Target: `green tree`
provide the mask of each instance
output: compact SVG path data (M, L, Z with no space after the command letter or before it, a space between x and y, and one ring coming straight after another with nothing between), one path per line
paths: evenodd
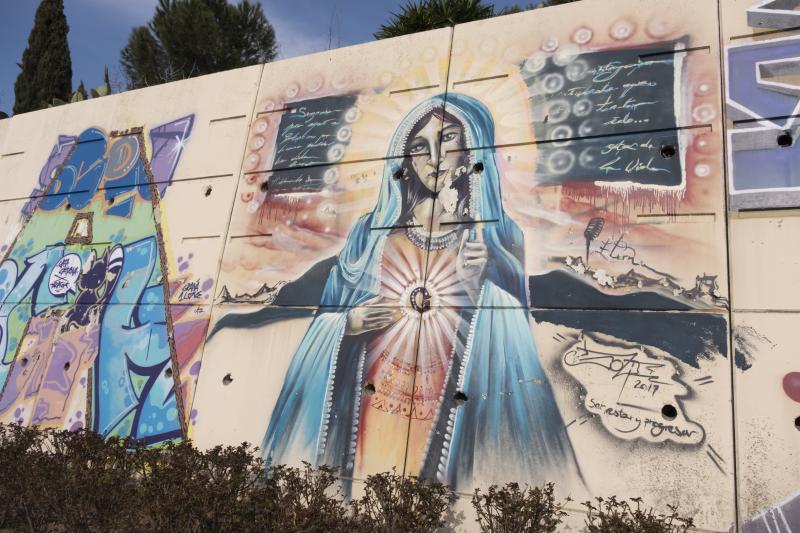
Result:
M487 5L480 0L421 0L417 1L409 1L399 13L392 13L389 21L381 26L379 30L373 35L377 39L382 39L439 28L455 25L461 23L490 18L495 15L493 4Z
M389 21L380 28L373 36L377 39L389 38L444 27L451 26L462 23L521 12L534 9L573 2L579 0L540 0L536 2L525 4L513 4L496 11L494 4L484 4L482 0L419 0L408 2L399 13L392 13Z
M502 9L498 12L498 16L505 15L522 12L537 8L542 6L539 4L529 4L525 6L522 6L518 4L513 4Z
M14 113L22 113L47 107L53 99L68 100L71 94L72 82L72 71L70 54L67 36L69 29L64 12L63 0L42 0L37 8L34 24L28 39L28 45L23 54L21 64L18 64L21 69L14 86L15 98Z
M524 6L517 4L513 4L504 8L497 13L497 15L506 15L530 10L575 2L580 0L542 0L535 3L530 3Z
M121 66L128 80L128 88L137 88L270 61L274 59L277 53L275 33L259 4L244 0L235 5L223 0L160 0L148 25L134 28L131 33L128 42L121 52Z
M82 79L79 85L72 97L72 100L76 100L80 101L88 99L88 94L85 88L83 80ZM75 95L81 95L77 97Z

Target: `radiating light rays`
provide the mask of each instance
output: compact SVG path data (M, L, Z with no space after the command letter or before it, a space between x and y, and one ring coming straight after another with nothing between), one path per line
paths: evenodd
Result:
M456 332L460 325L461 317L457 309L449 308L433 308L427 313L423 315L422 328L417 360L417 365L423 369L438 366L446 369L449 364L452 353L456 352L461 353L464 349Z
M417 316L404 314L393 324L381 334L377 336L374 342L370 345L367 364L370 369L380 358L384 357L387 367L413 367L420 324Z
M463 282L456 271L456 255L451 253L439 253L431 252L429 259L430 264L425 286L431 295L431 312L446 308L458 308L472 306L471 302L463 286Z
M512 65L507 65L499 71L495 57L477 56L469 57L465 54L452 63L450 91L468 94L478 99L487 106L495 119L496 143L501 144L508 142L526 142L534 140L530 126L531 115L529 108L531 104L528 98L528 92L523 79L518 75ZM502 75L509 73L508 78L490 79L465 83L460 82ZM460 83L454 87L452 83Z
M408 244L404 246L397 246L387 245L384 252L381 279L381 294L385 296L390 303L398 302L404 308L411 309L411 304L409 298L400 299L416 287L422 285L421 276L421 271L424 261L424 252ZM405 239L405 237L394 237L395 240Z
M383 256L381 292L389 300L399 300L400 306L407 312L415 312L410 301L410 295L416 287L424 286L430 294L430 308L454 308L470 306L471 303L457 273L455 261L457 251L448 249L441 252L432 251L427 259L429 263L427 279L423 282L421 274L426 263L426 252L404 241L402 245L387 246ZM394 237L399 240L405 237Z
M401 318L381 335L379 340L370 349L370 363L381 353L390 362L402 362L413 364L415 352L419 368L428 368L432 365L445 368L449 363L461 318L459 310L472 305L456 269L456 249L430 252L428 277L423 283L420 275L426 261L426 251L413 246L402 236L395 236L384 252L381 274L381 295L385 298L387 305L399 305L402 311ZM415 309L411 300L413 292L423 286L430 295L429 307L422 313ZM417 348L417 338L421 339Z
M506 78L484 80L450 86L451 92L461 92L477 98L489 108L495 121L496 145L535 141L531 124L531 103L528 97L528 90L514 63L504 63L500 69L494 55L482 55L476 50L461 53L451 64L451 80L455 83L507 74ZM529 216L531 196L538 187L536 172L538 149L532 145L496 149L495 158L500 172L501 186L505 207L513 219L532 230L536 223L535 217ZM548 196L556 191L546 191ZM558 210L557 202L552 208Z
M450 286L447 282L455 273L455 264L450 254L444 253L435 253L431 252L429 259L428 278L432 285L436 284L440 286Z
M421 101L446 90L441 84L442 70L441 61L431 61L405 71L392 73L393 77L390 84L375 92L365 92L358 104L364 113L358 122L358 128L354 128L353 135L346 157L352 160L364 157L381 157L388 154L388 146L395 129L412 108ZM424 90L414 90L406 92L397 92L420 87L431 87Z

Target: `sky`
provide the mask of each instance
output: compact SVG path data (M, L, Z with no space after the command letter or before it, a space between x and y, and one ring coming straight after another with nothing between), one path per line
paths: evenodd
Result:
M280 50L278 58L287 58L333 48L371 41L374 32L405 4L407 0L258 0L275 29ZM74 89L83 79L87 89L102 84L104 65L108 65L112 83L125 84L119 65L119 55L133 27L146 24L153 13L158 0L64 0L66 17L70 28L68 38L72 59ZM0 20L4 29L0 32L0 110L10 114L14 103L14 83L33 22L38 0L0 0ZM517 0L494 0L494 5L499 9L515 3L528 3Z

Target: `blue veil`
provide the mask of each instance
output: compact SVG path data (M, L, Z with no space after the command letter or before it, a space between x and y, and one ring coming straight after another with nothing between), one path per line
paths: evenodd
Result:
M524 267L524 246L522 230L503 212L499 174L494 155L494 125L489 111L478 99L450 92L421 102L401 123L391 141L375 208L357 220L329 276L320 303L321 312L315 317L292 360L262 444L263 453L269 462L292 463L302 460L339 467L345 477L352 473L361 400L364 342L344 338L347 310L377 295L380 285L380 268L384 245L390 231L379 230L399 223L402 201L399 181L392 177L401 164L412 127L436 108L444 109L462 122L470 163L483 162L483 172L470 174L469 212L473 220L491 221L480 225L489 258L476 309L467 314L462 334L465 341L463 352L454 355L453 365L437 419L426 448L423 471L409 473L435 477L460 489L512 480L533 483L580 476L566 431L549 383L541 367L530 329ZM457 389L467 394L468 402L456 406L451 393Z

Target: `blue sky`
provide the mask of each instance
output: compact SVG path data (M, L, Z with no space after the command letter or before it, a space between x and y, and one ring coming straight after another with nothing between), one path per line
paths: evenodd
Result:
M373 32L406 2L405 0L259 0L267 16L276 29L281 59L322 50L371 41ZM103 66L108 64L112 80L122 83L123 77L119 67L119 52L126 42L132 27L145 24L153 13L157 0L63 0L70 30L68 38L72 57L73 88L83 79L88 89L102 83ZM38 4L38 0L0 0L0 19L4 28L0 35L0 109L10 114L14 101L13 85L19 70L16 64L21 61ZM526 1L494 0L496 8Z

